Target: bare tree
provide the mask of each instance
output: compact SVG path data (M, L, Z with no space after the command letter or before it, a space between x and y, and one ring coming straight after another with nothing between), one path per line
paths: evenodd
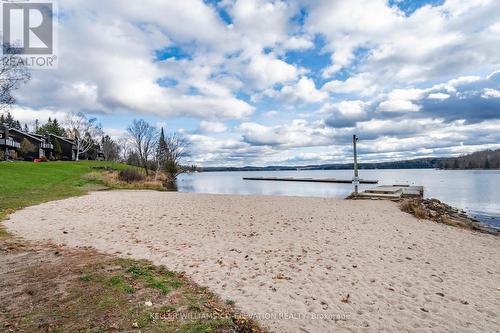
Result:
M102 152L106 161L114 161L118 159L120 154L120 149L118 144L107 135L105 135L101 140L101 146Z
M15 90L19 88L22 83L26 83L30 80L31 76L25 64L16 57L16 48L3 44L4 55L0 64L0 113L10 108L16 101L12 93Z
M74 141L77 148L76 160L79 161L79 155L85 153L91 149L95 147L96 143L98 137L102 135L102 129L96 118L87 118L85 114L81 112L73 113L68 115L65 122L67 129L67 133L70 138Z
M190 156L189 150L190 146L190 142L186 138L179 134L174 132L170 134L165 137L165 143L166 145L164 161L164 169L167 174L169 174L174 180L182 171L181 161L186 157Z
M118 140L118 144L120 151L120 157L122 161L127 161L127 160L132 149L132 145L130 137L128 135L126 136L120 137Z
M126 129L133 143L135 149L139 157L141 163L144 168L147 176L149 174L148 169L148 162L151 157L154 153L156 147L157 129L141 118L140 120L133 120L132 124Z

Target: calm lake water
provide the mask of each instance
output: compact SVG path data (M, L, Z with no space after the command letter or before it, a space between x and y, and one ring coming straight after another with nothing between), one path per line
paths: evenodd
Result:
M452 170L414 169L410 170L360 170L360 178L378 180L380 185L387 184L398 184L421 185L425 186L425 198L436 198L450 205L464 210L485 224L495 227L500 229L500 170ZM181 175L178 180L178 190L182 192L191 192L221 194L285 195L290 196L308 196L344 198L353 191L353 186L349 184L253 181L243 180L242 177L299 177L352 179L353 170L315 170L313 171L225 172L210 172L187 174ZM360 185L360 190L366 189L377 185Z

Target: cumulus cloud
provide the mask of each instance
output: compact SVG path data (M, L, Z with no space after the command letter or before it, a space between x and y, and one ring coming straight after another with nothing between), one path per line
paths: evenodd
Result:
M487 88L486 87L483 91L482 97L485 98L500 98L500 91L495 89Z
M325 121L326 125L336 128L349 127L354 127L358 121L365 119L368 113L368 110L370 106L370 103L365 102L358 100L353 100L349 101L343 101L338 103L328 104L323 105L320 111L328 116Z
M449 94L443 93L430 93L427 98L429 99L440 100L444 100L449 98L450 96Z
M35 120L39 120L42 123L46 122L48 118L54 119L58 119L58 121L62 123L67 117L67 113L59 111L48 109L34 109L26 107L15 107L9 111L17 121L18 119L22 124L26 124L32 127Z
M418 81L458 74L489 64L499 64L500 56L494 49L500 41L500 35L492 32L497 28L500 12L496 1L490 0L476 2L458 1L447 1L441 6L422 6L408 16L395 5L389 8L388 1L379 0L329 1L328 0L308 2L309 13L305 26L309 32L322 34L327 40L327 48L332 51L331 64L323 73L327 78L345 68L349 68L357 58L357 52L363 51L365 61L357 67L361 70L376 75L379 82L410 81Z
M67 112L81 111L106 118L106 131L115 137L120 135L121 117L145 117L153 121L178 124L194 144L193 163L212 164L271 163L275 161L335 161L344 159L351 135L356 133L361 137L360 148L373 159L438 154L454 154L498 143L498 125L500 105L500 33L500 9L495 0L470 1L450 0L432 5L417 4L409 12L399 8L399 2L382 0L318 1L301 0L147 1L127 3L120 1L74 0L60 3L59 34L59 66L57 70L33 71L31 81L16 93L20 105L12 111L22 123L56 117L61 120Z
M288 85L283 87L280 92L282 97L289 102L302 101L312 103L321 101L327 99L327 95L324 91L317 90L315 84L313 80L306 77L302 77L295 85Z
M211 121L202 120L200 123L199 128L201 132L206 133L221 133L227 130L227 128L223 122Z
M239 128L243 135L243 141L253 145L268 146L278 146L291 148L298 147L310 147L327 145L329 141L329 134L331 131L320 123L311 123L302 119L294 119L291 123L275 126L266 126L256 123L242 123Z
M374 82L375 80L374 76L368 73L361 73L352 76L345 80L344 81L338 80L329 81L323 85L322 90L329 92L333 94L339 94L358 93L363 96L372 95L378 88L377 84Z
M498 91L500 90L500 82L497 75L492 74L482 78L478 76L474 76L460 77L441 84L437 84L425 89L395 89L382 99L377 107L377 111L384 112L397 112L407 114L413 112L419 113L421 117L434 117L446 119L447 121L462 120L469 122L477 122L490 119L495 119L499 118L500 102Z

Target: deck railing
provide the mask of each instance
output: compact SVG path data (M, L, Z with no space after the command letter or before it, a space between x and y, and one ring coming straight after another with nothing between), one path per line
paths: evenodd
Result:
M20 148L21 144L17 142L9 139L0 139L0 145L2 145L15 148Z
M53 149L53 144L47 143L42 143L41 146L41 148L46 149Z

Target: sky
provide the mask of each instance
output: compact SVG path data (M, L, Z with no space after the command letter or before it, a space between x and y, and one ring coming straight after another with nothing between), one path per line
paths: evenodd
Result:
M368 162L435 156L452 156L489 148L500 148L500 7L497 0L349 0L298 0L282 1L260 0L148 0L135 1L113 0L66 0L58 2L57 40L58 68L33 70L31 81L16 92L18 104L12 111L18 119L29 124L35 119L46 120L49 116L64 119L65 113L81 111L98 118L106 132L114 138L124 135L127 125L134 119L143 118L157 126L182 133L192 144L192 155L187 162L202 166L293 165L348 162L352 159L351 135L359 135L359 160Z

